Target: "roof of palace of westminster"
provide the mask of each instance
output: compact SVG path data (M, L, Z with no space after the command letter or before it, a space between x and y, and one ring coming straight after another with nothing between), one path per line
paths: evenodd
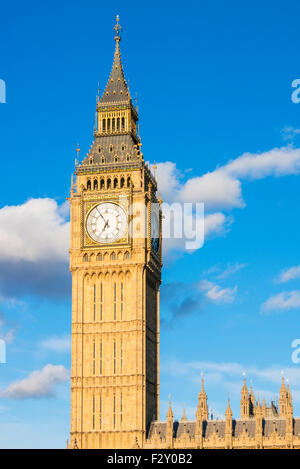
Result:
M150 424L144 448L300 448L300 418L294 418L291 392L283 377L279 393L279 406L272 402L268 406L265 400L256 399L252 387L248 390L245 377L241 392L241 419L233 419L229 399L223 420L209 418L209 414L203 376L202 385L199 395L195 421L188 420L184 411L181 421L174 420L172 409L170 400L166 421L154 421ZM111 136L103 137L99 140L95 129L95 139L87 155L81 164L76 166L76 174L91 172L93 174L109 166L111 168L122 161L122 165L145 165L140 149L141 145L139 136L135 132L131 135L114 136L114 152L111 151ZM126 108L130 107L135 112L136 122L138 117L132 101L124 75L119 44L120 40L118 16L116 28L117 34L113 65L107 85L101 99L97 98L97 106L105 111L105 106L113 104L117 106ZM108 125L115 125L117 129L122 130L122 119ZM156 182L147 166L149 176L156 188ZM126 137L126 155L121 149ZM117 143L120 148L116 148Z

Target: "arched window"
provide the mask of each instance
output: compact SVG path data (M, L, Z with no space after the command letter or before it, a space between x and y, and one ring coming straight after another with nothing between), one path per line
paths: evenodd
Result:
M111 180L109 177L107 180L107 189L111 188Z
M117 130L120 130L120 119L118 116L117 121Z
M124 260L126 260L130 259L130 254L127 250L124 255Z
M112 118L112 131L115 131L115 118Z
M127 187L129 188L131 184L131 179L129 176L127 179Z
M125 117L122 117L121 122L121 124L122 130L125 130Z
M100 253L98 253L97 257L97 261L102 261L102 254Z
M83 257L83 261L86 262L90 261L89 260L89 257L87 253L85 253Z
M102 164L106 163L105 162L105 158L103 156L101 160Z
M87 189L90 190L91 190L91 181L92 180L88 179L87 184Z
M111 253L111 257L110 255L111 260L116 260L116 253L115 252Z
M113 150L113 145L110 145L109 150L109 152L112 152Z
M116 177L114 180L114 185L113 183L114 188L117 188L118 184L118 180Z
M118 162L118 156L115 156L114 161L117 162Z
M106 121L104 118L102 122L102 127L104 133L106 130Z
M123 176L120 181L120 187L123 188L125 184L125 181Z
M110 119L107 119L107 131L110 131L110 121L111 123Z
M96 179L94 179L94 190L97 190L98 188L98 180Z
M122 144L121 146L121 150L124 151L125 151L125 144Z
M104 179L101 179L100 184L100 189L104 189L105 185L105 183Z

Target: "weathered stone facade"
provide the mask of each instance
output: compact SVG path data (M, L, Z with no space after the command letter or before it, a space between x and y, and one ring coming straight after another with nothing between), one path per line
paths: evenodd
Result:
M283 383L280 391L279 412L256 401L252 389L249 394L245 381L242 390L240 421L234 419L228 402L225 421L209 420L207 398L202 381L195 421L188 421L184 415L180 422L174 421L170 403L166 422L159 421L159 291L161 280L162 255L161 246L161 202L155 178L144 161L138 129L138 114L132 102L123 71L120 52L120 27L117 21L115 38L116 44L112 70L102 98L97 98L94 139L89 152L80 164L76 163L76 183L72 180L70 199L71 212L70 235L70 268L72 275L72 358L71 381L71 427L69 448L300 448L300 419L293 419L293 410L290 392ZM126 215L127 225L122 228L117 214L114 220L108 210L100 211L108 204ZM115 222L113 241L98 241ZM88 223L96 233L96 239L88 230ZM93 218L91 214L96 208L100 214ZM122 237L117 235L123 228ZM154 206L158 207L155 215Z

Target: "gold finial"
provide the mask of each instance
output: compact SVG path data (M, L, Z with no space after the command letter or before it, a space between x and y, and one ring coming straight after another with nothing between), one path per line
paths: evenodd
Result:
M79 162L80 146L78 142L76 150L77 156L75 159L75 166L76 168Z
M156 180L156 174L157 166L155 160L154 163L152 167L153 167L154 173L154 177Z
M119 23L119 15L117 15L116 18L117 23L116 24L113 29L117 32L116 33L115 39L116 41L120 41L121 37L120 39L120 35L119 33L122 29L122 28Z

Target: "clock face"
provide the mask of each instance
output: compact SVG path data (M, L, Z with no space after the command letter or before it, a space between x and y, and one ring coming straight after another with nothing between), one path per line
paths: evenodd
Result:
M159 222L158 217L154 210L151 213L151 244L153 251L157 253L159 249Z
M121 238L125 236L127 228L126 212L118 205L114 203L106 202L98 205L91 210L87 218L87 231L90 237L95 241L104 244L116 242Z

